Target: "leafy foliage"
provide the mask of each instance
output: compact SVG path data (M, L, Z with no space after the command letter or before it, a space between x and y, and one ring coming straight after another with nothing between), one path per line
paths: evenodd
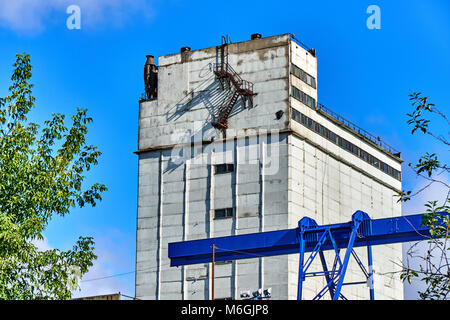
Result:
M66 127L65 115L54 112L50 120L45 121L42 128L37 124L28 121L27 115L34 106L35 99L32 94L30 55L18 53L9 89L10 95L0 99L0 299L71 299L71 290L77 288L78 279L87 272L96 257L94 253L94 243L92 237L80 237L71 251L51 250L41 251L32 243L37 239L43 239L42 233L54 215L64 216L70 213L71 208L89 205L94 206L102 199L101 194L108 189L102 184L96 183L85 189L83 182L87 173L96 165L101 154L96 147L86 143L87 125L92 122L92 118L88 117L86 109L77 109L77 113L71 117L71 128Z
M404 281L411 283L414 278L420 278L426 285L425 291L419 293L420 299L430 299L435 300L448 298L450 291L450 266L447 253L448 253L447 243L449 234L450 222L450 216L441 214L444 212L450 212L450 187L444 180L435 178L443 173L448 173L449 169L447 165L441 163L435 153L427 153L421 157L415 165L409 163L409 167L419 176L423 178L429 182L426 186L414 193L403 190L398 193L399 201L407 201L421 192L427 189L432 183L439 183L447 190L442 205L439 205L437 200L430 200L425 205L425 212L423 216L422 226L427 226L430 231L430 237L427 239L428 243L428 248L425 255L415 252L418 242L407 251L408 259L406 265L403 266L400 278ZM414 93L409 96L415 111L407 115L410 119L406 122L413 127L411 133L413 134L418 130L424 134L428 134L436 140L450 147L449 139L444 136L433 133L430 128L431 120L426 117L432 114L436 114L450 126L450 122L444 113L438 110L434 104L428 102L428 97L424 97L419 93ZM409 264L409 258L421 259L421 263L418 269L411 268Z

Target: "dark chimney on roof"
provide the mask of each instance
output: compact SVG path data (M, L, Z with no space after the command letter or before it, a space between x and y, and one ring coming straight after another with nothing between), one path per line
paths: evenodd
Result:
M155 65L154 58L154 56L152 55L146 55L147 61L146 60L146 65Z
M191 51L191 48L189 47L182 47L180 51L182 53L186 52Z
M261 39L262 35L258 33L253 34L251 36L251 40L260 39Z
M146 62L144 68L144 82L145 86L146 98L148 100L153 100L157 98L157 76L158 68L155 64L154 57L153 55L146 55Z

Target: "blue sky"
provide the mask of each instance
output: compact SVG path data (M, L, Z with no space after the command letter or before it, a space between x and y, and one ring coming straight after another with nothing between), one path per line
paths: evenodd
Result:
M183 45L196 49L218 45L222 35L229 34L234 42L248 40L253 32L267 36L290 32L303 42L317 50L318 66L318 101L400 150L405 160L403 186L408 189L419 187L424 184L408 170L406 163L415 161L425 151L441 153L443 161L448 161L448 151L428 137L411 134L406 122L406 113L411 111L408 95L415 91L422 91L443 111L449 113L450 97L449 85L450 65L450 4L447 0L369 1L240 1L230 0L226 2L208 1L158 0L151 1L101 0L15 0L0 0L0 96L6 95L16 53L26 52L32 55L34 91L37 100L31 118L40 124L54 112L73 114L77 107L86 107L94 120L88 136L89 142L98 146L103 153L99 166L91 172L88 181L105 183L109 189L98 207L75 210L69 217L53 219L46 232L46 246L68 250L80 235L92 235L96 241L99 258L86 280L117 274L121 275L100 280L83 282L81 295L120 292L134 296L134 278L137 188L137 156L133 153L137 148L138 100L143 91L143 68L146 53L156 56L178 52ZM81 7L81 30L68 30L66 9L71 3ZM366 27L367 7L374 4L381 8L381 30L371 30ZM405 213L420 213L420 202L427 196L440 197L440 189L436 188L403 208ZM447 134L444 122L436 122L436 130Z

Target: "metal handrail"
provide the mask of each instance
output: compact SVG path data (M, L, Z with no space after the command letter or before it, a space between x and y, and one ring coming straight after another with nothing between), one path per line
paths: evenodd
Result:
M293 33L290 33L290 38L293 40L303 48L307 51L309 51L312 49L310 48L298 39L297 39Z
M380 137L376 137L370 133L356 125L351 122L335 112L324 106L323 104L317 103L317 108L323 111L331 116L346 126L357 132L363 136L384 149L394 155L399 154L399 151L394 148L386 143L387 142L382 141Z
M234 79L234 81L238 84L239 88L236 89L240 90L247 90L253 92L253 83L250 82L241 78L239 74L227 63L214 63L214 69L219 72L223 72L231 74Z

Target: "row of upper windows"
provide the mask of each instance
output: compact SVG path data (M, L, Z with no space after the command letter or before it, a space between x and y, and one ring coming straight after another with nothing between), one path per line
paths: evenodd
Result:
M395 169L366 152L350 142L339 136L322 125L292 108L292 118L296 121L308 128L314 131L335 144L348 151L389 175L400 181L401 181L401 173Z
M292 93L291 91L292 96L309 107L314 108L316 107L316 103L315 99L311 97L297 88L293 86L292 87Z
M316 82L315 78L304 71L295 65L293 64L291 64L292 68L291 69L291 73L310 86L315 89L316 89Z

